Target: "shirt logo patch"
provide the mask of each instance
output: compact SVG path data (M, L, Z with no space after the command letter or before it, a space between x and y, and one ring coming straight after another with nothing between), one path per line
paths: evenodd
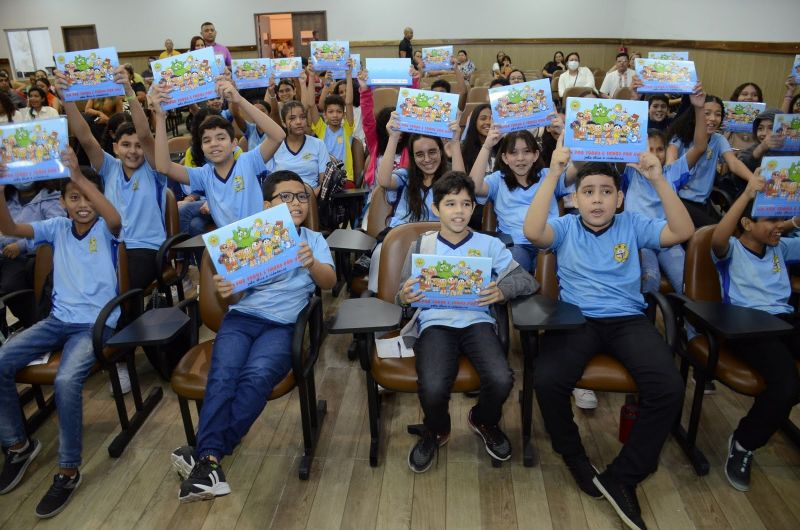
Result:
M621 243L614 246L614 259L619 263L625 263L629 256L629 250L627 244Z
M139 190L139 180L138 176L136 177L135 178L132 187L132 189L134 192Z
M88 247L89 253L96 253L97 251L97 241L95 236L91 236L88 242Z
M239 192L244 191L245 187L243 177L236 175L238 176L234 176L233 183L233 188L235 192Z
M773 265L772 272L776 273L780 273L781 271L780 260L778 255L774 253L773 258Z
M313 153L307 153L303 155L302 159L305 161L311 160L313 155L311 154Z
M470 248L472 249L468 249L468 256L482 257L481 256L481 251L478 249Z

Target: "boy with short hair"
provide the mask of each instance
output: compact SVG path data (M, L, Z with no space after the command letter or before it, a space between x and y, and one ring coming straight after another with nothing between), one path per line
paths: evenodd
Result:
M792 291L788 272L787 263L800 260L800 238L781 238L781 227L786 218L770 217L756 217L752 215L753 200L757 192L764 191L765 180L757 172L757 178L749 181L745 190L714 229L711 240L712 258L718 270L724 303L763 310L789 322L797 328L798 322L794 309L788 302ZM730 484L739 491L749 491L753 452L767 443L771 437L788 419L792 409L800 399L800 377L796 363L800 349L800 335L796 333L787 336L740 339L725 342L727 346L748 365L761 375L765 383L765 390L756 396L752 406L728 439L728 452L725 473ZM790 219L796 225L799 217ZM740 234L737 238L734 234L738 227Z
M331 289L336 281L333 260L327 244L322 235L301 226L308 215L310 194L299 176L291 171L277 171L269 176L263 186L263 206L267 208L286 203L299 233L300 247L298 255L303 267L286 272L237 294L232 294L233 284L219 275L214 275L216 289L220 297L230 305L215 340L203 406L200 413L197 449L187 446L176 449L171 455L172 465L184 480L179 493L180 502L205 501L231 492L219 463L223 457L231 454L263 410L274 386L282 380L291 369L291 349L294 327L297 317L316 288Z
M17 372L44 353L61 349L61 359L54 385L59 428L59 471L47 493L36 507L36 516L43 518L51 517L62 511L80 483L82 420L82 393L83 385L96 361L92 344L92 331L101 308L118 294L117 269L117 254L118 238L122 225L119 213L103 194L101 183L90 181L80 171L75 153L69 147L62 155L62 162L70 169L70 179L64 180L62 203L70 218L57 217L28 224L15 224L9 212L0 186L0 230L3 234L32 239L35 244L48 243L53 246L53 285L52 308L50 315L7 341L0 349L0 441L5 453L5 465L0 476L0 494L8 493L18 485L31 462L41 450L41 442L27 436L20 409L15 380ZM106 339L116 326L120 311L117 307L106 323Z
M180 183L189 184L191 190L204 192L213 220L218 227L224 226L263 210L263 203L260 198L258 176L267 170L266 162L270 160L286 136L283 129L265 114L243 98L229 81L221 80L217 82L217 92L230 103L237 105L247 118L266 134L266 139L255 149L242 154L234 160L234 151L237 146L232 125L229 121L219 116L208 116L200 126L198 133L202 139L202 147L207 163L201 168L191 168L172 162L169 156L165 114L160 103L169 101L169 93L162 86L152 85L150 95L151 107L155 115L155 153L157 170Z
M473 181L463 172L450 171L433 184L433 210L440 220L440 231L422 235L409 251L403 268L397 300L402 305L407 306L422 299L425 293L413 290L419 279L411 277L411 254L419 252L426 238L435 238L435 249L423 253L452 256L479 256L492 258L492 281L480 293L479 305L486 307L486 311L429 308L419 310L417 327L420 334L414 346L419 389L418 393L424 416L424 425L420 439L410 451L408 459L409 466L416 474L428 471L438 448L448 442L451 426L448 405L452 386L458 371L458 357L461 352L469 359L479 374L480 388L478 403L470 410L467 420L470 426L483 440L487 451L494 459L507 460L511 455L511 443L499 427L503 405L513 385L513 376L501 344L494 328L495 320L487 310L490 305L533 293L537 288L535 280L514 261L510 252L500 240L491 236L470 231L468 224L475 206L475 190Z
M669 115L669 99L666 94L654 94L647 99L648 103L648 128L665 132L673 122Z
M547 213L558 179L569 161L569 149L560 146L553 154L550 171L540 185L525 219L524 233L536 247L552 249L557 254L561 299L578 306L587 321L581 329L545 333L543 346L537 360L534 383L538 401L554 450L562 456L581 490L595 498L606 497L629 528L644 528L635 490L637 484L656 469L660 451L680 410L684 389L682 380L673 363L672 354L652 323L644 316L645 302L640 290L641 276L638 255L639 248L665 248L687 240L694 230L690 217L671 184L663 178L659 161L649 153L643 153L634 167L651 182L662 202L666 219L649 219L639 214L626 211L615 214L624 199L613 166L595 163L586 164L578 171L574 198L580 213L548 220ZM640 415L619 455L600 476L590 463L573 420L570 395L590 359L599 352L608 353L620 361L633 377L640 394Z

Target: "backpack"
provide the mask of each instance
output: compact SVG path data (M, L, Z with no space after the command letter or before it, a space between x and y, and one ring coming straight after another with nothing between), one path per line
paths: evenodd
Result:
M335 228L340 226L345 220L347 216L346 208L342 204L334 205L333 198L335 194L341 192L344 188L344 183L347 179L347 175L344 167L344 163L331 156L327 164L320 182L320 191L318 199L318 208L321 226L327 228Z

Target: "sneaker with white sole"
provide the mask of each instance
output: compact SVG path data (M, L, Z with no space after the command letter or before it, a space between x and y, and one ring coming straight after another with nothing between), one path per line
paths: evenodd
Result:
M131 392L131 383L127 365L125 362L121 362L116 365L121 388L123 395L127 394ZM113 388L111 383L109 381L109 391L113 396Z
M218 463L212 461L209 457L205 457L198 462L194 467L188 478L182 482L179 494L179 500L184 503L192 502L200 500L210 500L218 496L226 495L231 493L230 485L226 482L225 476L221 467Z
M5 449L5 462L2 473L0 473L0 495L5 494L13 490L19 483L23 477L25 472L32 461L39 453L41 449L41 443L35 439L29 439L28 445L24 450L16 451L9 449Z
M491 426L487 425L479 424L473 421L472 416L474 408L470 408L468 415L468 423L474 432L481 437L484 443L486 452L494 459L502 461L508 460L511 456L512 449L510 441L497 424Z
M81 482L81 475L77 471L75 476L70 476L59 474L55 475L53 483L37 506L35 512L37 517L42 518L49 518L54 516L63 511Z
M751 469L753 461L753 452L745 449L739 449L732 434L728 441L728 454L725 469L725 474L727 479L732 486L739 491L746 492L750 490Z
M186 480L195 466L197 462L194 456L194 447L187 445L176 448L170 455L171 463L172 468L178 473L182 480Z
M598 406L598 402L597 397L594 391L584 389L576 388L573 390L573 394L575 401L575 405L579 408L586 410L596 409Z
M641 516L641 510L636 493L636 486L627 485L616 480L606 472L594 477L593 482L600 492L612 506L625 525L629 528L635 530L646 530L646 526Z

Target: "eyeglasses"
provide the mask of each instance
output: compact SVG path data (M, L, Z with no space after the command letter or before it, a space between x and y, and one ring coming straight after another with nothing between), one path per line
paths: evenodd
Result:
M414 153L414 158L418 160L429 159L435 159L440 157L440 153L439 149L432 149L426 152L419 151Z
M282 192L277 194L272 198L279 197L283 203L290 203L296 200L301 203L306 203L309 201L310 195L308 192L301 192L297 193L289 192Z

